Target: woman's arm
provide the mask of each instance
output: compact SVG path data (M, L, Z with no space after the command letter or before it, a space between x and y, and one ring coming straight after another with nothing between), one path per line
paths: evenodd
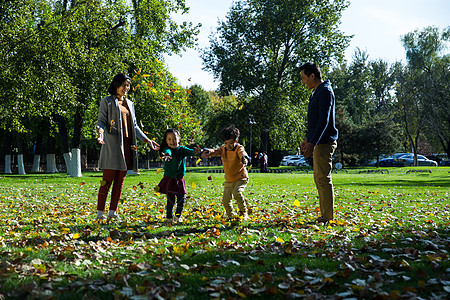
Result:
M130 110L132 117L133 126L135 130L136 136L138 138L142 141L146 142L153 150L159 150L159 144L147 137L147 136L140 128L137 123L135 115L135 111L133 102L127 100L128 106Z
M104 144L104 132L107 125L108 109L108 104L107 97L106 97L101 100L99 108L98 118L97 123L97 140L100 144Z

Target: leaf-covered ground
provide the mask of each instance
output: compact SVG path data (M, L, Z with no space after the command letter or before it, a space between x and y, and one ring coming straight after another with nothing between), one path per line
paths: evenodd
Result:
M223 174L187 173L188 196L184 213L184 223L167 226L164 222L166 196L154 192L153 188L163 176L154 171L145 171L139 176L127 176L122 201L119 205L120 220L116 222L95 223L97 190L101 180L100 173L87 173L81 178L68 178L64 175L0 176L0 298L55 299L143 299L160 298L190 299L293 298L320 299L402 299L407 298L448 299L450 295L449 233L450 217L450 169L439 168L439 172L418 172L391 174L334 174L336 220L326 226L311 223L319 215L317 195L311 174L252 174L246 193L251 211L249 222L225 222L221 201Z

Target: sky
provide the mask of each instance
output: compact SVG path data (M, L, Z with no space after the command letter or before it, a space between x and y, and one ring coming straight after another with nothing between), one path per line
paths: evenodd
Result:
M347 35L354 35L345 54L347 61L351 61L357 47L369 54L369 60L382 59L391 63L398 61L405 61L406 57L405 51L401 42L401 36L417 29L421 30L429 26L436 26L442 29L450 26L450 0L350 0L350 5L342 14L340 29ZM198 46L194 49L190 49L180 55L166 56L165 60L171 73L178 78L180 86L187 87L197 83L206 90L215 90L220 83L214 81L213 75L203 70L203 62L201 58L199 49L203 49L209 46L209 37L212 32L216 32L219 20L223 22L234 0L185 0L186 4L190 8L189 15L175 16L176 21L189 21L202 24L198 38Z

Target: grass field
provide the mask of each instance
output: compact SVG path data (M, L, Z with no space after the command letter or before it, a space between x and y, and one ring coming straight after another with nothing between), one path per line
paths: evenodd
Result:
M97 190L101 180L101 173L84 173L83 178L69 178L64 174L47 175L43 174L0 176L0 298L77 299L136 299L161 298L184 299L296 298L319 299L371 298L384 299L423 298L446 299L450 297L449 229L450 221L450 168L440 168L427 172L405 172L416 168L403 168L401 172L388 174L356 172L332 174L335 187L335 220L326 226L310 223L319 215L317 194L311 174L252 174L246 193L251 210L250 221L230 224L224 220L221 199L223 173L186 173L188 196L184 213L185 222L168 227L164 222L166 195L159 195L152 189L163 176L155 171L143 171L140 176L127 176L118 212L122 218L119 222L95 223Z

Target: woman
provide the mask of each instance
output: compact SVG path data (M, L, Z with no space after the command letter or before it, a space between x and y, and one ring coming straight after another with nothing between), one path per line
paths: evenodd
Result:
M97 139L101 146L99 162L99 168L103 169L103 179L99 189L97 211L98 209L97 220L106 220L104 212L107 195L112 184L113 184L110 204L108 218L117 218L116 212L122 192L123 183L128 169L137 172L137 155L136 138L146 142L154 150L159 150L159 145L147 137L137 125L133 103L125 98L130 89L131 79L127 75L120 73L114 77L108 89L110 95L101 100L98 117L97 128L98 135Z

